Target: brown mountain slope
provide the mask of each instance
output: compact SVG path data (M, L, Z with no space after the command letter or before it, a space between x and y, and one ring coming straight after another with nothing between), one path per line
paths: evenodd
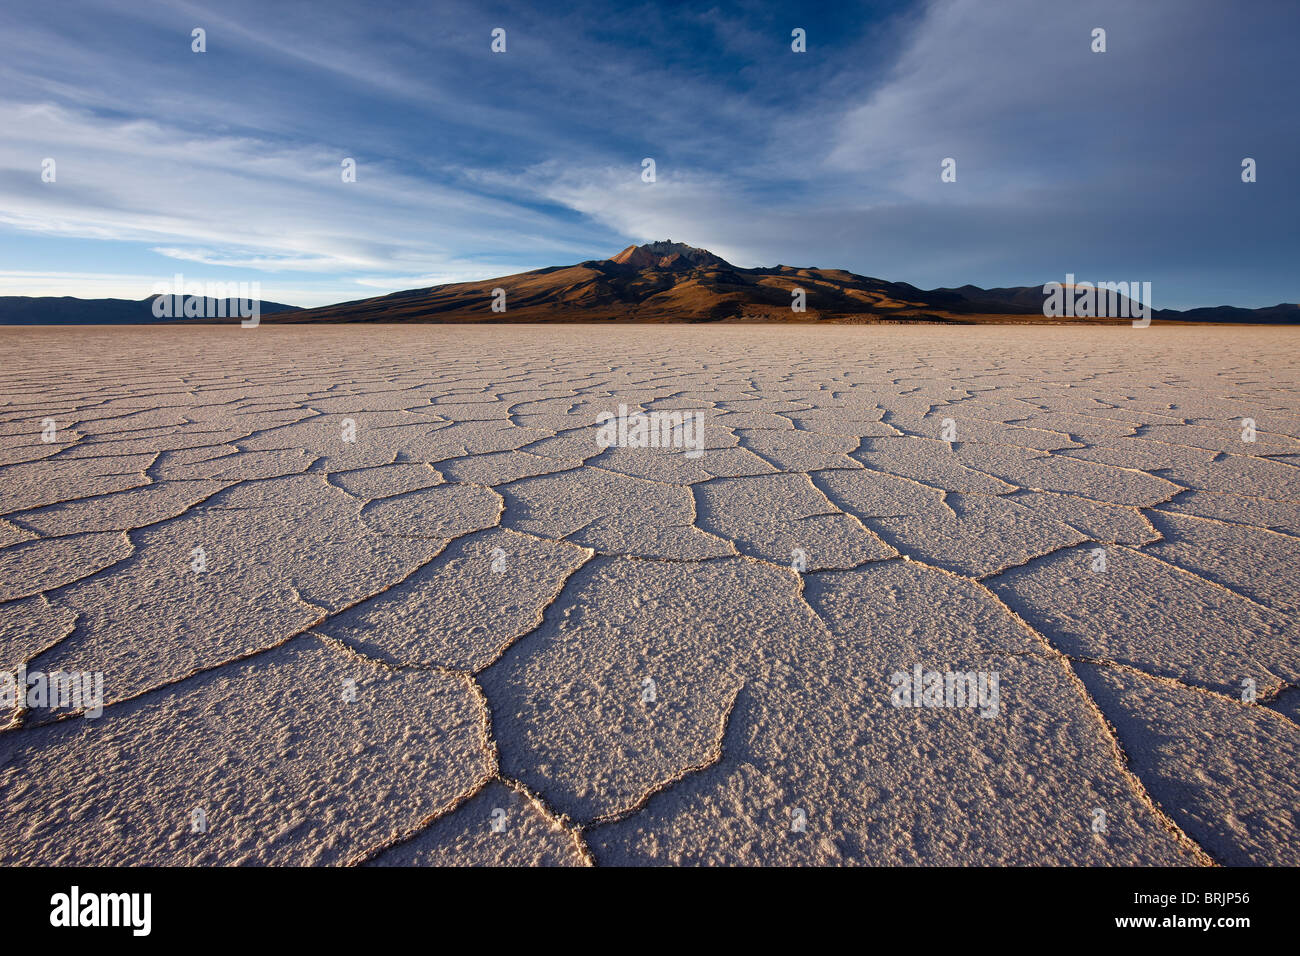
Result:
M906 283L895 283L839 270L786 267L747 269L736 267L710 252L679 243L664 241L629 247L608 260L591 260L572 266L547 268L483 281L448 284L267 317L268 321L319 322L689 322L741 321L758 322L1004 321L1042 322L1042 287L983 290L973 286L925 291ZM792 291L805 290L806 312L792 312ZM505 311L492 311L497 288L505 291Z

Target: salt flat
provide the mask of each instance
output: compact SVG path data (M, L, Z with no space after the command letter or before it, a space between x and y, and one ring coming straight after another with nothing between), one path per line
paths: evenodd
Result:
M9 864L1300 864L1300 596L1300 340L1295 329L1225 328L264 325L258 328L0 328L0 668L23 690L35 674L102 674L102 708L37 696L0 710L0 857ZM620 407L700 422L699 444L602 447L595 421Z

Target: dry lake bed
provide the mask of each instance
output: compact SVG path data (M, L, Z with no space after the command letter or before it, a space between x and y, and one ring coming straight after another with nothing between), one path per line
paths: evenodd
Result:
M515 326L263 326L256 328L0 328L0 862L11 864L1300 864L1300 370L1298 330L1254 328Z

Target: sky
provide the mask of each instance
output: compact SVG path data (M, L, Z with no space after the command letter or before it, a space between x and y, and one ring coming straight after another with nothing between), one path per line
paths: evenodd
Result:
M1155 308L1300 302L1300 109L1294 67L1300 5L1287 0L1253 2L974 0L815 4L387 2L62 0L0 6L0 294L142 298L178 273L188 282L257 282L263 299L305 307L612 256L627 245L668 238L708 249L739 266L810 265L933 287L1038 285L1065 279L1151 282ZM1243 159L1255 159L1256 182L1242 182ZM791 50L794 29L806 31L806 53ZM505 30L505 52L492 52L492 32ZM955 159L955 181L942 181L943 160ZM206 52L193 52L195 28L205 31ZM1105 52L1093 52L1095 28L1105 29ZM643 181L643 159L655 160L655 181ZM344 182L343 160L355 160L355 182Z

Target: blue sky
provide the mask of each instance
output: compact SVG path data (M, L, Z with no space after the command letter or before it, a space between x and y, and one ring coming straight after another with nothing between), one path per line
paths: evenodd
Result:
M356 3L223 0L220 4L61 0L0 8L0 294L143 297L178 271L188 281L259 282L265 300L314 305L609 256L630 243L669 238L708 248L739 265L819 265L930 287L1032 285L1063 279L1151 281L1156 308L1228 304L1256 307L1300 300L1300 118L1293 67L1300 9L1294 2L955 0L853 4ZM1257 160L1258 182L1241 182L1242 158ZM940 182L940 162L956 158L957 182ZM793 28L807 30L807 53L790 51ZM1094 27L1106 29L1107 52L1089 50ZM191 30L206 30L207 53L191 52ZM506 29L506 53L490 52L494 27ZM358 181L343 183L339 163L354 157ZM657 182L641 181L642 158L655 158ZM44 158L56 160L56 182L41 182Z

